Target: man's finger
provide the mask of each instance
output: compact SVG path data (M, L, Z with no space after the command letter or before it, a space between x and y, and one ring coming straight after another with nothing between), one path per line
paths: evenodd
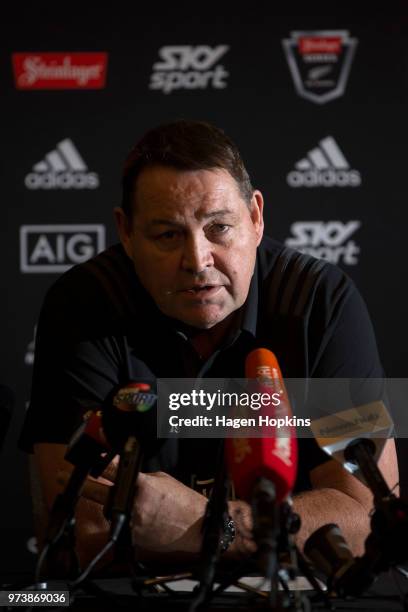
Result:
M81 496L102 505L106 503L112 485L111 482L107 484L88 477L85 482L81 491ZM57 476L57 482L62 488L65 487L70 476L69 472L64 471L60 471Z
M104 506L108 498L111 486L89 479L87 479L82 489L81 493L81 497L88 499Z
M104 479L109 482L114 483L116 478L117 471L119 462L119 455L116 455L113 459L108 465L103 472L101 476Z

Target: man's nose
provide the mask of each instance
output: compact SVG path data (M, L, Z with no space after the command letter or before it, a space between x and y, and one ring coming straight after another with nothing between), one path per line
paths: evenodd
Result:
M191 235L185 238L183 246L183 250L181 264L182 269L191 273L196 274L203 272L206 268L210 267L214 264L211 246L211 242L207 239L205 235Z

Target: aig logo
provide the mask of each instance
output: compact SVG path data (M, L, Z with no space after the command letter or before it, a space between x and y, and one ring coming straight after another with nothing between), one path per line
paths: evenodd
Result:
M212 47L205 45L194 46L182 45L180 46L165 46L159 49L159 56L162 60L154 63L149 88L161 90L166 94L178 89L205 89L209 88L220 89L227 87L225 80L228 76L228 73L221 64L216 64L229 48L226 44Z
M73 265L82 263L94 256L105 248L105 227L101 225L25 225L20 228L20 272L25 273L57 273L66 271Z
M360 252L360 248L350 237L361 227L361 222L357 220L353 220L346 223L339 221L332 221L326 222L320 221L296 222L291 225L292 237L285 239L285 244L298 250L318 258L324 259L335 264L342 263L346 265L356 265L358 262L358 256Z

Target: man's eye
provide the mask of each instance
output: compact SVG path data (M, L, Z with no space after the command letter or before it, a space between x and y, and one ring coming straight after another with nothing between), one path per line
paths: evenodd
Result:
M231 226L226 224L216 223L218 224L214 224L209 228L211 233L216 235L223 234L227 233Z
M175 239L179 236L179 232L173 230L169 230L169 231L164 232L157 236L156 239L166 241L171 241Z

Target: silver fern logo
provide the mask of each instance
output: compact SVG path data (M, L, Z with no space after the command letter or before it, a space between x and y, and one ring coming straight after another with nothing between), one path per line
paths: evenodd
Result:
M348 30L325 30L323 31L292 31L289 38L283 40L282 44L293 80L296 92L299 96L317 104L324 104L343 95L345 91L353 59L358 42L356 38L351 38Z

